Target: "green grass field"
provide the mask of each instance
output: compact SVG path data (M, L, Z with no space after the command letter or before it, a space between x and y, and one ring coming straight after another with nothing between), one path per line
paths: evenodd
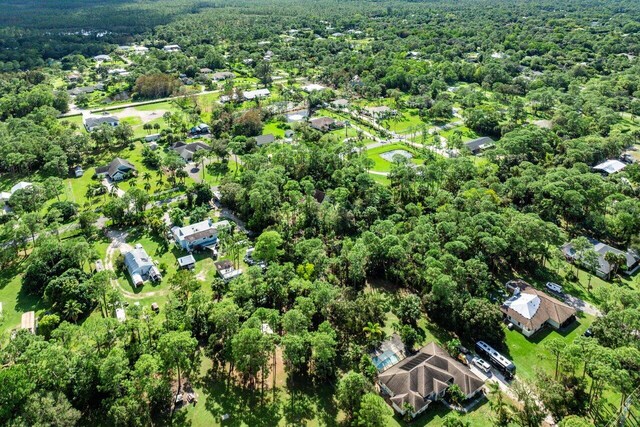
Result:
M575 322L564 330L558 331L548 328L539 331L528 339L517 330L509 330L505 328L506 342L509 352L504 354L515 363L517 370L516 376L526 381L533 381L537 370L541 370L549 374L553 374L555 369L555 360L544 348L544 343L555 338L561 338L570 344L577 337L583 334L593 322L595 317L584 314L580 314Z
M380 156L381 154L395 150L404 150L412 153L414 157L410 161L415 164L422 164L424 161L420 158L418 153L414 148L404 144L398 143L381 146L367 150L367 155L374 163L373 171L382 172L390 172L393 163Z
M399 111L397 116L394 118L382 121L380 125L391 131L402 134L417 132L426 124L420 118L416 109L408 109L410 110Z

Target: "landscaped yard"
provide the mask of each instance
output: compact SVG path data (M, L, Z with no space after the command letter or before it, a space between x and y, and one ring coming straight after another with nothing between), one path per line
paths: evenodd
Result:
M367 150L367 155L374 163L373 171L382 172L390 172L393 163L383 157L384 154L393 151L409 153L413 156L409 161L417 165L421 164L425 161L420 158L418 153L414 148L404 144L398 143L385 145Z
M583 334L593 322L595 318L589 315L579 313L577 320L564 331L557 331L547 327L546 329L539 331L530 338L526 338L522 333L515 329L509 330L505 328L506 340L508 351L504 354L513 361L516 366L517 372L516 376L529 382L534 380L536 371L541 370L549 374L553 374L555 369L555 360L544 348L544 343L554 338L563 338L565 342L570 343L577 337Z

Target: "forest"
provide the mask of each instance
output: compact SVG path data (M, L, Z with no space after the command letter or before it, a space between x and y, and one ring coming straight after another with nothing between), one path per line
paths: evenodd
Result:
M0 425L76 426L219 425L567 427L640 425L640 3L633 1L418 0L414 1L160 0L57 1L7 0L0 18ZM385 378L407 361L418 360L432 342L442 351L441 360L483 384L472 394L452 375L441 391L419 396L429 406L391 392ZM545 322L530 335L509 309L523 292L534 292L535 301L549 301L572 314L568 320ZM478 350L478 341L491 345L516 366L515 378ZM526 283L531 291L512 291L508 283Z

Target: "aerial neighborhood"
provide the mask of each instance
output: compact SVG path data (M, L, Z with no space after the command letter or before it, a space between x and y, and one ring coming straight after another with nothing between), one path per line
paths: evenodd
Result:
M2 9L0 71L0 426L124 426L559 427L633 427L640 423L640 3L634 0L565 2L496 0L343 2L275 0L271 2L83 2L61 0L54 5L23 1Z

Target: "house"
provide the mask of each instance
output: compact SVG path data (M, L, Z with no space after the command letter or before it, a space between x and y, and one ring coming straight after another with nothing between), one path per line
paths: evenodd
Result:
M250 100L262 98L267 97L271 94L270 93L269 89L264 88L266 89L259 89L251 91L247 91L243 92L243 96L246 100Z
M231 72L217 72L211 75L212 80L217 81L225 80L234 78L235 74Z
M364 110L365 114L375 119L379 119L387 117L396 114L396 111L387 106L378 106L374 107L365 107Z
M340 109L344 109L348 107L349 103L349 101L345 99L337 99L333 101L332 100L331 105L335 108Z
M67 75L67 80L70 82L75 82L81 78L82 76L82 74L78 72L74 71L75 72L72 72Z
M111 61L111 57L109 55L101 54L103 55L98 55L93 57L93 59L97 62L107 62Z
M640 267L640 254L633 250L623 251L601 242L595 239L589 238L588 240L593 247L592 248L598 255L598 265L596 269L596 275L602 278L609 278L615 267L610 264L605 258L606 254L611 252L619 256L624 256L626 260L625 264L619 266L620 271L628 275L635 273ZM561 249L567 260L573 262L579 259L580 255L574 248L571 243L567 243L561 247Z
M74 169L74 174L76 178L81 177L84 175L84 171L82 167L80 166L76 166Z
M217 272L220 277L226 281L228 281L241 275L243 271L239 269L235 269L233 263L228 260L221 260L214 262Z
M319 84L311 83L313 84L309 84L302 87L303 91L309 93L317 91L321 91L327 89L327 87Z
M209 68L203 67L205 68L200 68L199 72L202 74L209 74L213 72L213 70Z
M218 235L219 231L231 227L228 221L213 222L210 218L203 221L186 226L180 227L174 226L171 231L177 245L186 251L191 252L196 249L203 248L215 244L218 239Z
M89 132L91 132L102 125L106 124L113 127L117 127L119 124L119 119L114 116L105 115L107 116L88 117L84 118L84 123L85 129Z
M383 393L388 396L392 406L398 413L404 415L407 410L407 405L411 405L412 411L411 416L414 417L426 410L431 403L442 398L449 387L455 384L460 388L467 400L481 392L484 382L478 377L466 366L449 356L447 352L433 342L421 349L414 355L403 360L378 375L378 383Z
M262 146L266 145L275 141L275 136L272 134L268 134L264 135L260 135L255 137L257 147L258 146Z
M124 263L130 275L134 287L141 285L147 280L158 281L162 279L162 275L145 250L140 244L137 244L134 249L124 254Z
M210 128L207 124L203 123L202 123L195 126L190 129L190 134L195 135L205 135L210 133Z
M501 306L501 310L507 320L520 329L524 336L529 337L547 325L557 330L566 326L575 320L576 310L568 305L545 293L534 288L527 283L521 280L514 280L507 283L507 288L513 292L513 296L507 299Z
M136 168L127 160L120 158L116 158L108 165L96 168L95 172L97 176L105 176L109 177L113 181L120 181L124 179L128 174L136 172Z
M189 254L189 255L182 257L178 258L178 264L180 268L185 269L191 269L195 268L196 261L193 255Z
M147 47L143 46L133 46L132 49L133 52L137 54L144 54L148 52L149 50Z
M169 45L165 45L162 49L166 52L177 52L181 51L181 47L179 45L175 44L171 44Z
M37 320L34 311L28 311L30 312L23 313L21 317L21 329L25 329L30 331L33 334L35 334L37 329Z
M485 150L494 147L495 143L493 139L489 137L482 137L466 142L465 141L464 145L474 156Z
M304 109L306 110L301 110L293 112L290 113L286 115L287 121L287 122L291 123L292 122L299 122L304 120L308 117L309 113L308 110Z
M147 135L144 137L145 142L151 142L156 141L161 138L161 134L157 133L153 134Z
M20 190L24 190L25 189L33 186L33 184L29 182L22 181L11 187L10 191L12 195L16 192Z
M116 318L120 323L123 323L125 320L126 322L126 315L125 310L121 307L117 308L116 308L115 312Z
M4 204L3 205L8 203L11 197L16 191L23 190L32 186L33 184L29 182L26 182L22 181L15 185L7 192L0 192L0 204Z
M203 142L198 141L191 143L177 142L170 148L173 150L182 158L187 162L193 161L194 152L201 150L211 151L211 147Z
M344 123L339 122L332 118L328 117L322 117L318 118L310 119L309 124L312 128L320 131L325 132L329 131L333 129L342 127Z
M608 175L619 172L628 165L618 160L613 160L608 160L593 167L593 170L600 172L606 175Z
M97 83L99 84L81 87L76 87L68 91L69 96L77 96L81 94L90 94L96 91L103 91L105 86L101 83Z

